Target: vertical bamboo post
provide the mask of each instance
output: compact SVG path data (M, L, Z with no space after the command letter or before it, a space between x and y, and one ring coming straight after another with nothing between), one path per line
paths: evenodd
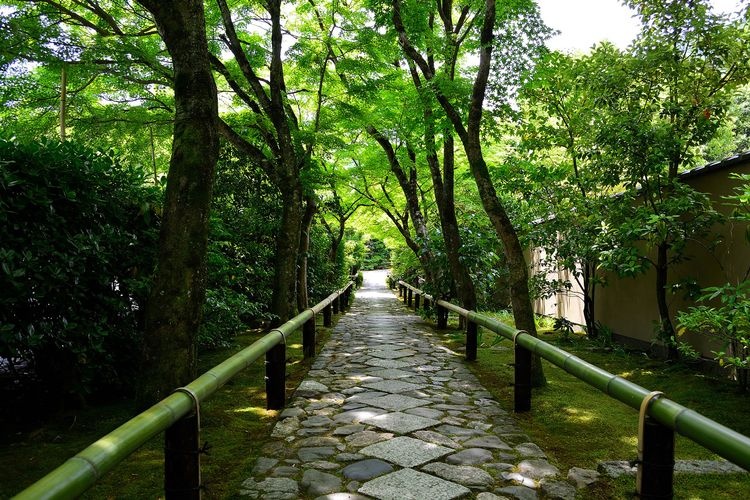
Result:
M514 411L518 413L529 411L531 408L531 364L532 356L530 351L515 343L515 347L514 354L515 358L514 371Z
M467 319L466 322L466 352L465 357L467 361L474 361L477 359L478 337L478 325L475 323Z
M643 400L641 405L639 423L638 464L636 483L637 496L642 499L673 499L673 483L675 434L674 430L659 423L647 414L648 404L663 393L655 391L648 394Z
M267 409L276 410L283 408L285 405L285 390L286 360L285 343L283 341L270 349L266 354L266 383Z
M330 303L323 308L323 323L325 327L331 327L332 325L332 307Z
M448 310L439 304L437 304L436 312L437 314L437 329L443 329L447 328Z
M340 311L340 295L338 295L333 299L332 304L333 310L333 314L338 314Z
M303 324L303 352L304 358L311 358L315 356L316 340L316 317L314 312L312 318Z
M410 287L407 291L407 305L408 307L412 307L413 299L413 292L411 288Z
M165 430L164 480L165 500L201 500L200 446L200 419L197 399L191 394L195 402L196 408L192 413L182 418ZM184 388L179 390L187 392Z
M420 307L420 303L421 297L419 293L416 293L414 299L414 310L417 311Z

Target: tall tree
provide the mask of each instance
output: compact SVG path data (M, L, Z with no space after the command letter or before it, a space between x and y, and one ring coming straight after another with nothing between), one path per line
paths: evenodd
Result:
M669 343L676 337L667 299L670 265L683 258L685 241L702 231L707 231L713 221L710 217L702 217L708 204L705 198L678 183L678 174L698 158L699 147L713 137L722 121L730 102L731 92L750 78L748 59L750 39L744 20L713 14L708 0L696 0L687 3L675 0L627 0L626 4L635 9L642 23L641 32L633 45L632 56L619 61L628 77L629 86L611 81L599 91L610 94L605 101L614 117L604 137L609 148L619 156L624 183L640 204L643 227L627 233L651 244L655 249L655 257L643 255L643 262L653 267L655 274L655 294L659 315L659 337ZM630 214L622 227L631 228L634 215ZM685 224L685 214L697 215L689 224Z
M521 124L518 131L521 138L515 161L524 168L508 169L504 185L524 194L529 221L529 240L534 247L543 248L545 256L539 278L545 278L548 270L556 276L559 269L572 279L536 280L543 296L580 289L587 334L591 337L597 336L595 305L597 287L603 280L598 274L599 256L595 241L607 216L607 207L619 183L619 175L605 168L597 135L608 115L602 111L601 101L607 97L595 92L593 80L613 78L612 61L625 56L613 46L605 43L596 47L589 55L575 57L555 52L548 53L538 62L531 78L521 90L519 97L522 110Z
M478 5L474 14L480 27L478 35L479 57L479 66L473 81L468 110L465 117L446 93L429 62L430 54L425 58L413 43L405 25L402 11L403 1L392 0L392 21L405 56L418 68L423 78L431 83L436 98L442 107L461 141L477 186L483 206L503 246L509 267L511 298L516 327L536 337L536 330L528 280L528 266L515 228L498 196L484 157L480 135L484 104L492 61L493 41L498 9L495 0L487 0ZM535 356L533 382L535 386L545 385L545 381L540 358ZM504 15L519 16L526 9L536 7L533 3L521 2L521 10L501 9Z
M163 398L173 389L190 381L196 376L195 338L200 323L206 283L206 253L209 211L211 201L214 171L218 155L219 139L217 130L218 114L217 94L208 54L203 2L198 0L142 0L141 4L152 13L172 59L175 100L174 135L160 240L158 267L147 308L142 370L138 393L139 400L144 403Z

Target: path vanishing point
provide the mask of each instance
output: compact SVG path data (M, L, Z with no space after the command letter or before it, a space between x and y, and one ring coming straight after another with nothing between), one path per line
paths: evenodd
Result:
M340 318L331 336L272 431L273 441L264 447L250 477L241 484L240 496L267 499L417 499L438 500L458 498L496 499L575 498L575 487L559 478L559 471L546 460L545 453L517 427L511 414L500 406L467 368L460 355L440 345L432 326L407 309L385 285L385 272L365 272L365 281L348 313Z

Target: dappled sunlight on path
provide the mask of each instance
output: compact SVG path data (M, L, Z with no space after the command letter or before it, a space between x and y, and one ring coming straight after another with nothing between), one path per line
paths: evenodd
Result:
M264 447L250 478L243 483L240 495L256 498L277 498L420 499L437 500L464 497L488 499L503 497L536 498L538 491L555 492L555 498L575 498L575 487L557 478L559 471L547 461L544 452L519 430L513 419L480 384L465 366L459 355L439 345L436 332L420 318L406 309L384 283L388 271L364 272L364 281L349 312L340 318L329 341L298 388L289 407L284 410L271 435L275 440Z

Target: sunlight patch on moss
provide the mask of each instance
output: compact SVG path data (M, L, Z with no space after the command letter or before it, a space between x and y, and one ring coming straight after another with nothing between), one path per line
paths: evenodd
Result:
M568 417L568 420L575 423L588 423L598 419L598 417L593 411L576 408L567 407L562 409Z
M625 444L635 447L637 447L638 441L638 439L636 435L632 435L634 436L622 436L620 437L620 441Z
M232 409L227 412L236 413L249 413L258 416L266 418L274 417L278 414L278 410L268 410L264 408L256 406L248 406L250 407Z

